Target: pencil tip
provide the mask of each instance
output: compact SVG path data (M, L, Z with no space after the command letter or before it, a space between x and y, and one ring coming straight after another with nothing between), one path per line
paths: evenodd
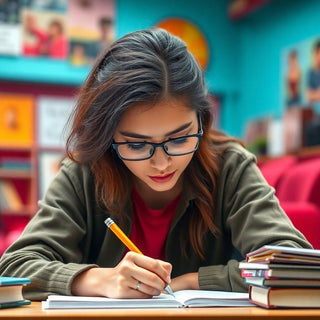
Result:
M166 292L174 297L175 297L175 296L170 286L169 285L168 283L164 289Z

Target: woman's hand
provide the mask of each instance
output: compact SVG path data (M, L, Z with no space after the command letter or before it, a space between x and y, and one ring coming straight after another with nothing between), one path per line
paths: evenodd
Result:
M194 273L188 273L172 279L170 286L173 291L186 290L199 290L198 273L196 272Z
M76 277L73 282L71 288L73 295L92 296L104 296L112 298L145 298L159 295L166 285L171 282L170 277L172 267L171 264L132 252L128 252L120 263L115 268L92 268L83 272Z

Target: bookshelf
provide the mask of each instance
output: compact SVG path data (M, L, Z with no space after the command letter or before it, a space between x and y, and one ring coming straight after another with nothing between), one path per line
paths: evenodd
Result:
M9 236L10 232L15 231L21 232L25 225L38 210L38 200L42 198L50 182L58 170L60 162L64 156L64 146L65 142L62 133L74 103L74 96L77 91L76 87L71 86L16 82L0 81L0 110L1 114L0 123L0 230Z
M28 148L26 147L22 148L16 147L0 147L0 198L1 202L0 209L2 214L21 215L31 216L36 211L37 195L37 173L36 171L37 167L35 149L32 147ZM13 192L15 192L16 196L13 196Z

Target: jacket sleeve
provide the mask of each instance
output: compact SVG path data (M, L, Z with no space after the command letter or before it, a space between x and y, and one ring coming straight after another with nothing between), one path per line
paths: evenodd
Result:
M217 200L217 213L220 219L219 223L223 233L230 235L232 244L241 254L244 257L249 252L259 248L264 245L280 245L294 247L300 247L311 248L310 244L305 238L293 225L281 207L272 187L267 184L256 164L254 156L242 148L237 146L233 146L228 148L224 155ZM247 287L244 283L238 265L238 260L231 260L225 265L221 265L204 267L199 269L199 280L200 288L216 290L239 291L246 291Z
M82 263L84 252L83 248L88 228L86 208L85 186L81 185L83 180L70 168L77 166L70 161L66 161L62 166L59 173L50 186L43 201L39 202L39 211L30 221L20 238L5 252L0 261L0 275L5 276L27 277L31 279L31 285L24 287L24 297L33 300L42 300L52 293L70 295L71 291L71 284L75 276L81 272L96 265ZM78 168L80 175L83 170Z

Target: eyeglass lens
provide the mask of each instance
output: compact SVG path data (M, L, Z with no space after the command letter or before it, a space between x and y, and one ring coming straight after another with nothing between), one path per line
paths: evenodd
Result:
M199 141L199 136L194 136L190 137L186 136L170 140L158 145L154 145L149 143L144 142L138 143L137 142L122 144L118 145L118 151L121 157L128 159L143 159L152 156L156 147L162 147L167 154L173 156L177 155L181 155L195 151L197 149Z

